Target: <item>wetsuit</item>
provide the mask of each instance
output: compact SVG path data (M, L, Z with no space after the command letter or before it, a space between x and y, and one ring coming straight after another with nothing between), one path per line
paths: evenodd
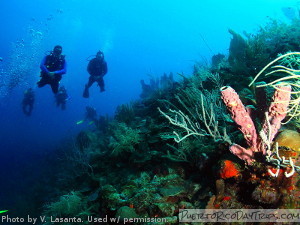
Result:
M67 67L64 55L59 55L57 56L53 54L51 54L44 57L40 65L41 70L40 81L36 84L38 84L38 87L42 87L48 84L51 86L53 93L57 94L59 86L59 81L61 80L62 76L62 75L66 73L66 67ZM50 76L49 74L50 72L54 72L54 76Z
M87 88L91 87L94 82L97 82L100 88L101 93L102 92L105 91L104 86L104 82L103 78L104 76L107 72L107 63L102 59L95 58L91 60L88 65L87 70L88 71L90 75L89 80L87 84Z

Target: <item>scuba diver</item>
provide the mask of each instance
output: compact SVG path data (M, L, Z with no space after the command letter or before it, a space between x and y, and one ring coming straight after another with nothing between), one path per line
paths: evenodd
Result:
M96 109L90 106L86 106L86 111L85 116L86 120L92 121L96 121L97 119L97 114Z
M76 123L78 125L83 123L87 121L89 121L88 124L90 125L97 122L97 112L95 108L90 106L86 106L85 119L81 120Z
M88 65L87 70L90 75L88 82L85 86L84 93L83 91L83 96L84 98L88 98L89 96L89 89L95 81L96 83L97 81L99 88L100 86L100 92L104 92L105 90L104 86L104 82L103 78L104 76L107 72L107 64L105 60L104 61L104 56L103 52L99 51L98 51L96 55L96 57L91 60L90 60Z
M37 83L38 87L40 88L48 84L51 86L52 91L54 94L58 93L59 83L62 78L62 75L66 73L66 67L67 67L65 59L65 55L62 55L62 47L58 45L56 45L50 54L45 56L42 61L40 65L41 72L40 76L41 78Z
M24 92L24 96L22 102L22 108L23 112L26 116L30 116L32 112L35 99L35 95L33 90L34 89L30 88L28 89Z
M61 109L64 110L66 109L66 103L69 98L69 97L66 90L64 86L61 86L58 91L58 92L55 96L56 103L57 107L61 106Z

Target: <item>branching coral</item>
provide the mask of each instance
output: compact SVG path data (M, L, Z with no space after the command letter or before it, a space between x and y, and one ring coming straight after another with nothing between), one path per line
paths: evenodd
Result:
M130 124L133 120L134 122L135 117L135 113L133 109L134 102L131 102L127 104L123 104L117 107L115 115L115 118L118 122L123 123Z
M134 146L139 143L140 139L139 130L137 129L133 129L128 126L124 123L117 123L114 127L113 134L114 132L114 137L111 137L109 145L112 149L112 153L113 155L117 155L121 154L125 152L132 152L135 150Z
M175 131L173 133L175 136L174 140L179 143L187 138L191 136L208 136L212 137L216 141L220 140L224 140L229 143L231 143L230 139L226 132L225 127L224 129L220 128L218 119L217 114L215 110L219 107L216 101L212 101L213 95L215 94L207 92L205 96L200 90L196 89L191 89L189 94L187 95L188 99L186 101L182 101L179 97L178 99L182 106L186 109L188 114L185 113L180 110L175 110L169 109L168 113L163 112L160 108L158 108L159 112L172 124L182 129L181 134ZM186 105L187 101L195 100L195 94L198 99L194 105L194 110L192 110Z
M55 202L53 202L47 206L46 214L50 216L77 216L85 210L86 206L86 204L78 192L71 192L70 194L64 195L60 197L59 201Z

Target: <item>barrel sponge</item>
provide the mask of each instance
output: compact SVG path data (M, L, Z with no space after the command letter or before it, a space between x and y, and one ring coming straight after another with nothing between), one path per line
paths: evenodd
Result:
M298 131L290 130L283 130L283 131L279 133L274 142L278 142L279 147L280 146L283 146L295 151L299 153L300 151L300 133L296 132Z

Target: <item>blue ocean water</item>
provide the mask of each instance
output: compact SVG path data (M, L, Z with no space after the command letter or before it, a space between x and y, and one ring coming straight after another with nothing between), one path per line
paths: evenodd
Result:
M295 15L293 10L297 5L297 1L275 0L254 0L250 1L230 0L226 1L216 0L154 0L150 1L128 0L53 0L49 1L41 0L12 0L1 1L0 18L1 22L0 49L0 150L1 154L0 161L0 208L13 208L15 203L23 196L33 183L44 166L38 163L45 155L57 148L64 139L74 137L81 130L89 128L87 124L75 124L79 120L83 119L86 105L95 107L99 115L113 115L117 106L138 99L141 92L140 80L144 79L147 83L151 77L159 77L164 73L173 72L178 80L177 73L192 74L194 62L209 63L212 55L218 53L227 54L231 37L227 30L230 28L240 33L244 31L253 32L272 18L287 21ZM68 91L70 99L67 103L67 109L63 111L55 106L53 95L49 86L38 89L35 85L39 78L39 64L44 55L58 44L62 46L69 69L61 81ZM108 73L105 77L106 91L101 94L95 83L90 90L91 97L87 99L82 98L83 88L88 79L87 66L87 58L95 54L99 50L103 50L108 66ZM36 94L35 106L31 117L26 117L20 108L24 90L32 86Z

